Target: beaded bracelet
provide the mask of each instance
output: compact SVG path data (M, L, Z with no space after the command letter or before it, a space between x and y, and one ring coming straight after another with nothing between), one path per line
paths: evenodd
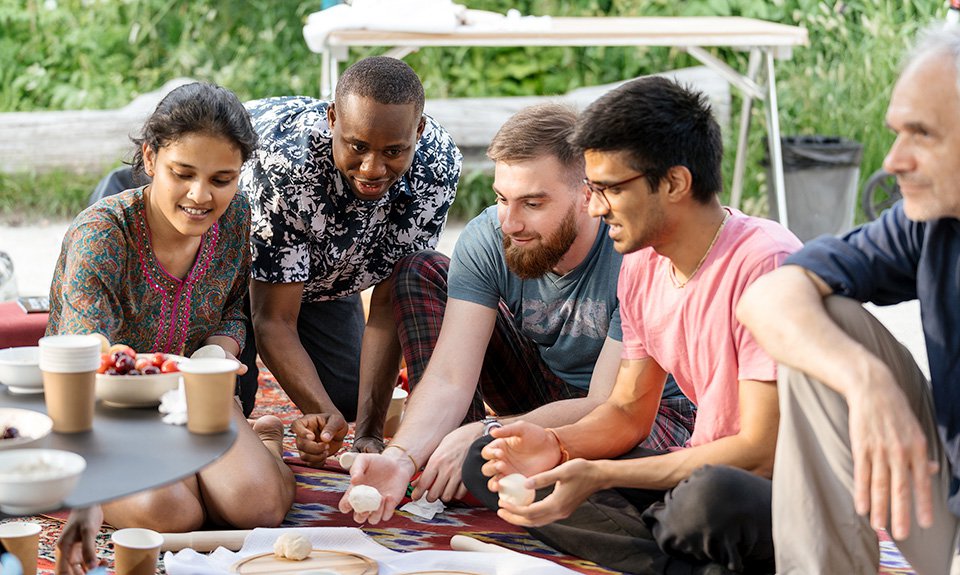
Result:
M410 460L414 466L414 474L421 469L413 457L406 448L394 443L389 443L384 449L395 448L399 450L405 454Z
M556 430L552 428L545 428L545 431L553 435L557 442L558 447L560 452L560 460L557 465L559 465L569 461L570 457L568 450L565 447L558 434Z

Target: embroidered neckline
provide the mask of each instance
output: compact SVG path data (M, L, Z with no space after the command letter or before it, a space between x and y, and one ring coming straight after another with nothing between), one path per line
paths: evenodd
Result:
M153 349L167 353L181 353L185 346L190 325L192 292L195 285L204 277L212 262L219 236L219 222L215 222L208 231L202 235L195 261L186 276L182 279L174 277L162 265L157 258L152 246L149 228L145 213L146 207L143 194L144 188L140 188L134 199L133 212L134 235L140 269L148 286L161 295L160 327L157 331Z

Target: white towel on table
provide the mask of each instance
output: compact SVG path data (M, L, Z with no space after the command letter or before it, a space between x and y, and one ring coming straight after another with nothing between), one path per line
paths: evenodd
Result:
M241 559L254 555L273 551L273 543L281 534L288 532L300 535L310 540L315 549L346 551L365 556L377 561L380 575L391 575L427 570L460 570L488 575L571 575L575 572L543 559L525 555L455 551L414 551L404 553L390 550L377 543L359 529L342 527L311 527L303 528L255 529L245 540L243 548L235 553L220 547L209 555L200 554L188 548L177 553L167 552L164 556L165 571L170 575L217 575L230 573L231 566Z

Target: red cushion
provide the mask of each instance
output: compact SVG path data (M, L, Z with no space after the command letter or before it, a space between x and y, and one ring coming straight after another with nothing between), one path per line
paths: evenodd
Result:
M48 313L34 313L28 314L23 311L15 301L0 302L0 348L27 346L36 346L39 338L43 337L46 328Z

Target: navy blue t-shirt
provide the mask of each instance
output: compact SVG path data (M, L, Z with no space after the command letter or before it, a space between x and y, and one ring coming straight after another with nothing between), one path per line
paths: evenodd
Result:
M938 427L953 474L949 507L955 515L960 516L960 381L960 254L960 219L947 218L926 222L913 222L906 217L901 201L876 220L840 237L820 237L787 259L785 263L799 265L815 273L825 281L836 294L881 305L886 305L919 299L925 342L929 359L933 397Z

